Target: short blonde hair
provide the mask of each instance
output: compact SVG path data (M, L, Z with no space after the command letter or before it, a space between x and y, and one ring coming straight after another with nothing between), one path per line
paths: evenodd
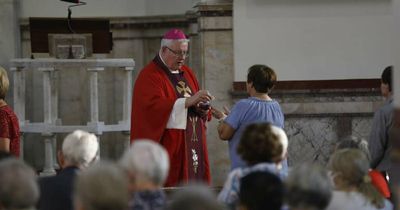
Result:
M0 99L5 99L6 93L8 92L9 86L9 82L8 75L6 70L0 66Z
M340 174L341 179L346 187L356 187L357 191L364 195L375 207L380 208L384 208L384 199L378 191L371 183L370 178L368 174L370 166L369 167L369 162L365 154L361 150L357 149L353 149L342 149L335 152L330 158L328 165L328 169L335 173Z

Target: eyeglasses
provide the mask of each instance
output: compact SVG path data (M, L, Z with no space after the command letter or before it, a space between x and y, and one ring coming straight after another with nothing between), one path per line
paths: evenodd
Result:
M165 46L168 50L172 52L176 57L181 57L179 56L185 57L189 57L189 53L186 51L177 51L173 50L170 48L166 46Z

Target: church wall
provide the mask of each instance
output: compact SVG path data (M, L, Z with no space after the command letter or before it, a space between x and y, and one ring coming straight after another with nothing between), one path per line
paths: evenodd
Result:
M20 56L21 50L19 39L20 37L20 33L18 25L18 3L13 0L2 0L0 3L0 29L1 27L0 34L0 66L8 70L9 64L9 60L16 57ZM6 95L6 101L12 104L13 96L12 90ZM13 86L13 76L9 73L10 82L10 86Z
M391 56L391 0L378 1L368 0L364 1L350 0L291 0L287 1L273 0L234 0L234 54L235 81L244 81L248 67L255 63L267 64L277 71L279 80L363 79L368 78L379 78L382 69L386 66L393 64Z
M183 14L188 10L192 9L192 8L199 0L153 0L149 1L145 0L83 0L88 4L86 5L72 8L72 17L138 17L142 16L165 15ZM67 7L72 4L67 2L63 2L60 0L20 0L21 4L21 18L36 17L67 17Z
M224 105L231 107L238 100L247 96L243 90L233 88L233 82L238 81L243 81L245 77L234 70L236 54L241 50L234 50L234 43L237 30L232 13L232 7L224 6L206 7L197 7L195 11L186 15L175 15L136 17L110 17L114 44L112 52L106 55L96 55L97 57L122 58L133 58L136 63L135 74L154 57L158 50L162 34L171 27L177 27L183 29L190 37L190 56L187 62L194 70L200 81L202 87L209 90L216 98L211 104L220 108ZM335 144L341 137L351 134L367 138L370 129L373 111L382 103L378 88L335 90L318 89L300 90L274 90L272 96L279 101L285 114L285 130L288 134L290 143L288 159L291 166L307 161L325 164ZM87 100L84 96L87 84L84 73L78 69L71 69L63 78L66 83L60 84L64 98L60 98L60 117L64 118L66 123L85 123L87 118L88 106ZM110 123L120 119L122 112L119 107L121 102L118 94L120 77L118 73L107 72L99 76L100 114L100 119ZM209 154L213 185L222 186L230 167L227 142L219 141L216 130L217 122L211 121L208 125L207 133ZM33 121L41 121L43 117L42 87L41 74L29 73L27 83L28 96L27 101L27 118ZM101 158L106 159L118 159L124 150L123 136L119 133L112 133L101 136ZM39 170L43 167L44 146L40 135L27 135L25 149L25 159ZM28 23L25 18L21 25L23 57L31 57L29 41ZM72 86L80 87L81 93L67 90ZM258 53L247 53L251 55L240 60L250 60ZM380 66L371 78L378 78L381 70ZM35 57L46 57L46 54L35 54ZM76 111L72 114L68 110L74 106ZM315 72L310 71L307 77L311 77ZM62 136L60 134L58 143L60 147ZM360 63L355 61L350 64L354 66ZM290 65L294 65L291 60L286 60ZM78 73L82 79L76 80ZM247 71L247 65L241 74ZM69 77L73 79L72 83L68 81ZM343 79L339 77L329 79Z

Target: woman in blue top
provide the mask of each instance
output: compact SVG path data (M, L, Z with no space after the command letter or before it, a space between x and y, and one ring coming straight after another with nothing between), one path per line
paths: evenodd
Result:
M237 153L237 147L242 134L245 127L251 123L266 122L270 123L280 128L284 129L284 116L281 110L279 103L271 98L268 94L272 90L276 83L277 77L274 71L270 68L264 65L252 65L249 69L247 77L246 87L247 91L250 96L249 98L241 100L235 104L231 111L225 110L225 113L212 107L212 112L215 118L216 118L221 122L218 126L218 131L220 139L229 141L229 152L231 163L231 170L239 167L243 167L247 165ZM287 172L287 162L286 159L282 162L282 171Z

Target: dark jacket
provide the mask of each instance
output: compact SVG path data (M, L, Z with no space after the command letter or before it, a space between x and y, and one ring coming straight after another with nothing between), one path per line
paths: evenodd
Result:
M61 171L58 175L54 176L47 177L43 177L39 179L40 193L40 198L38 204L38 210L73 210L73 203L72 199L73 187L74 181L78 171L80 169L76 167L67 167Z

